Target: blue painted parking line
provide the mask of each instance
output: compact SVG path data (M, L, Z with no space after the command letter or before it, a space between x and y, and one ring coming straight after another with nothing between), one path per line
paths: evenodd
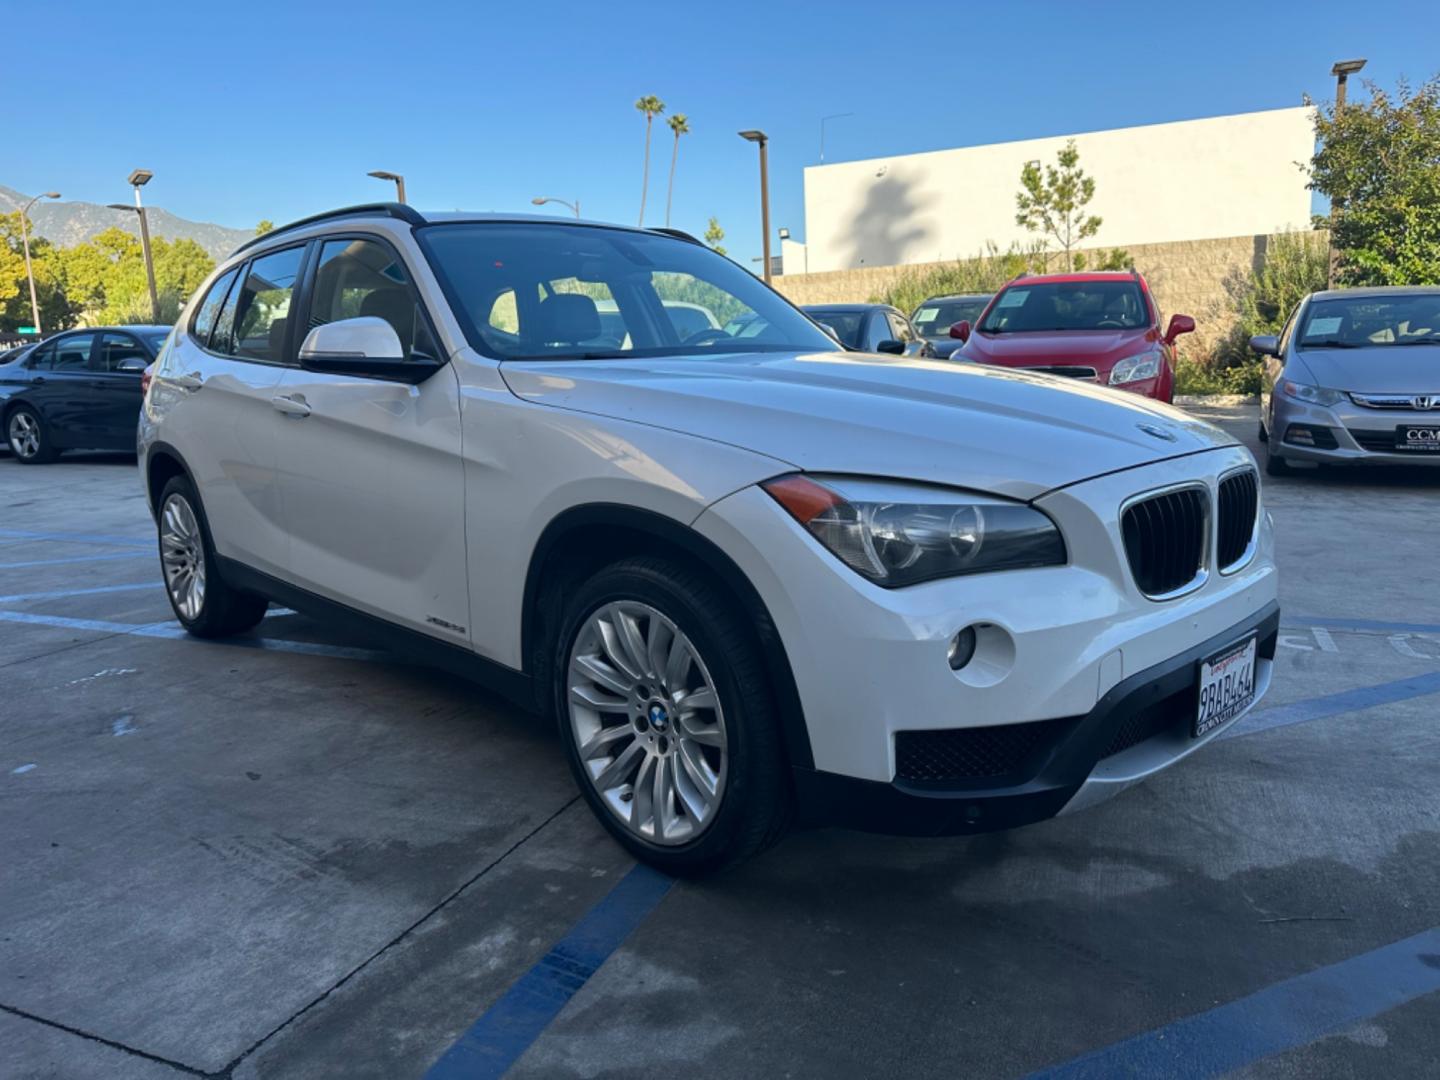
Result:
M636 865L543 957L476 1021L427 1072L424 1080L480 1080L500 1077L524 1054L571 999L673 887L674 879L642 864Z
M130 537L59 532L49 532L9 529L0 528L0 538L6 538L86 543L108 545L134 546L154 548L155 540L139 537Z
M32 625L39 625L65 629L82 630L112 634L123 634L154 638L177 639L188 636L178 624L172 621L149 624L136 624L120 623L104 620L76 618L33 612L0 611L0 621Z
M1351 618L1326 618L1301 615L1293 616L1287 614L1285 621L1288 629L1307 629L1314 624L1328 628L1385 631L1389 632L1440 633L1440 624L1397 622Z
M0 563L0 570L39 567L89 562L145 558L154 557L148 552L137 552L72 557Z
M1257 710L1217 736L1216 740L1256 734L1264 731L1406 700L1440 692L1440 672L1433 672L1366 687L1362 687Z
M1251 995L1104 1048L1055 1067L1032 1074L1032 1080L1105 1080L1118 1076L1201 1078L1218 1076L1348 1027L1440 989L1440 927L1348 959L1275 984Z
M104 594L160 588L160 581L150 581L142 583L47 591L0 596L0 604L6 604L46 599L53 599L79 596Z

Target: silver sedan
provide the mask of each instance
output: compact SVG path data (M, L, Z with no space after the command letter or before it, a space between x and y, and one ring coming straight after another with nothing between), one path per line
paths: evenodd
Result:
M1250 346L1265 357L1260 436L1266 445L1266 470L1271 475L1285 474L1293 463L1440 465L1440 287L1381 287L1316 292L1298 304L1279 336L1252 337Z

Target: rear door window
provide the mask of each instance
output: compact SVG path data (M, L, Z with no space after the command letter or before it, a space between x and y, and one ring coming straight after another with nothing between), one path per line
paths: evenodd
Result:
M195 338L204 345L208 345L223 304L237 275L237 271L232 269L224 274L215 282L207 293L196 314L192 327Z
M136 365L142 370L150 361L149 355L136 339L127 334L107 332L102 337L96 365L98 371L109 373L120 373L137 370Z
M44 362L44 368L55 371L88 371L90 354L95 337L93 333L71 334L54 342Z

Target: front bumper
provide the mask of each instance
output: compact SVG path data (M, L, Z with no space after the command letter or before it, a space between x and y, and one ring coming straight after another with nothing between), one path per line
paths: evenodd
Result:
M1293 401L1276 392L1267 431L1272 442L1271 452L1290 462L1307 462L1330 465L1440 466L1440 452L1397 450L1392 447L1397 426L1413 424L1431 427L1440 426L1440 410L1421 411L1364 408L1348 401L1332 407L1315 406ZM1300 430L1310 432L1308 441L1298 441Z
M900 835L931 836L966 834L1013 828L1081 809L1111 796L1188 755L1237 723L1244 713L1198 739L1188 733L1194 712L1199 662L1254 631L1259 637L1255 707L1270 685L1278 635L1279 607L1273 601L1256 615L1166 661L1126 679L1107 692L1089 713L1060 728L1060 737L1033 757L1023 775L993 786L970 785L945 787L898 780L886 783L804 768L793 769L802 822L814 825L832 825ZM1151 708L1162 710L1167 722L1155 725L1151 737L1106 756L1123 729Z

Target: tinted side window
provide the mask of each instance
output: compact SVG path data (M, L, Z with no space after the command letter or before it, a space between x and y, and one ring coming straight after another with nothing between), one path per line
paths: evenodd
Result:
M407 360L417 351L432 357L438 356L404 266L389 247L379 242L361 239L326 240L322 247L312 290L307 330L335 321L364 316L381 318L390 324L400 339L403 355Z
M150 356L135 339L126 334L107 332L102 337L100 350L96 366L99 371L115 373L124 370L134 370L137 363L141 369L150 363Z
M887 313L887 317L894 340L902 341L907 343L913 340L915 335L911 331L909 326L904 317L894 313Z
M293 292L304 249L296 247L259 257L251 263L243 285L236 291L237 301L234 309L231 353L237 356L278 363L285 363L284 344Z
M222 306L237 275L237 270L231 270L220 277L210 289L197 311L193 324L193 334L200 343L208 345L212 331L216 323Z
M55 341L51 347L45 366L51 370L60 371L83 371L88 369L91 349L95 335L86 333L70 335Z

